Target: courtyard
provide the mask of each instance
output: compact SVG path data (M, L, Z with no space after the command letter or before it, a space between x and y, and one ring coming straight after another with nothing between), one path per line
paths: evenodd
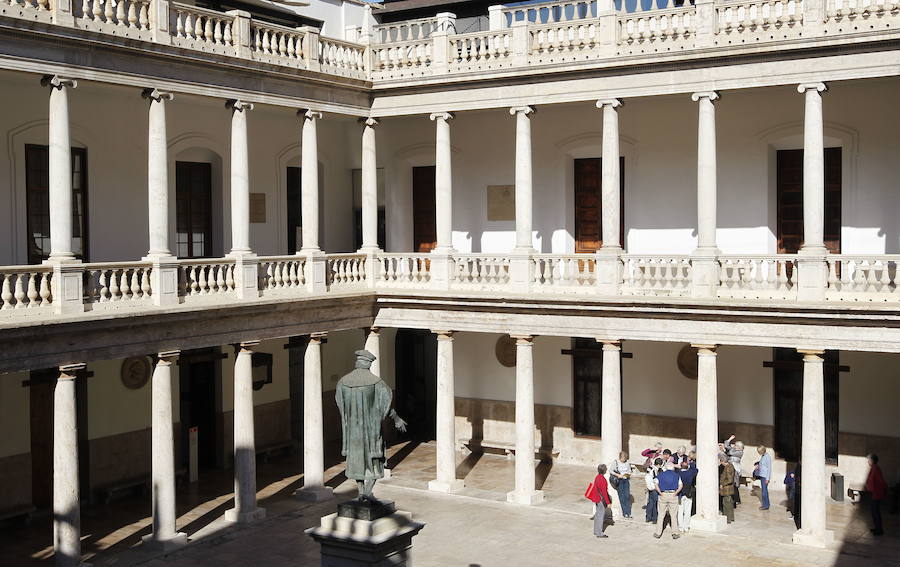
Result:
M745 486L741 489L743 504L737 509L735 522L720 534L692 533L674 542L666 532L660 541L652 539L653 528L643 521L644 490L632 487L635 500L634 519L619 519L607 529L609 540L597 540L591 535L590 505L581 495L594 474L590 467L544 463L537 465L537 477L546 497L544 504L532 507L513 506L504 502L514 477L514 462L498 454L458 454L458 475L467 485L459 494L447 495L428 492L425 485L435 474L433 444L410 442L394 446L389 464L393 467L391 477L377 484L376 493L380 498L394 500L401 509L410 511L427 526L414 540L414 564L418 566L579 565L613 561L619 564L660 565L682 560L694 565L897 565L900 539L896 537L897 515L885 514L887 536L876 541L869 533L867 508L847 502L828 502L828 528L835 531L835 544L823 551L790 544L794 525L784 506L784 492L773 492L773 506L768 512L758 511L758 500ZM150 529L149 498L135 495L84 511L82 544L87 560L97 566L253 566L318 565L320 549L303 531L318 524L319 518L334 511L336 502L355 496L355 486L344 478L342 463L334 463L326 472L327 484L335 489L336 499L316 504L296 501L291 494L302 482L296 455L259 465L259 502L267 511L267 519L250 525L227 524L220 517L231 505L231 476L228 471L204 471L198 484L179 487L178 528L190 536L189 546L164 556L148 551L138 543ZM5 526L1 533L0 544L5 550L0 566L45 565L53 562L48 518L36 518L30 526Z

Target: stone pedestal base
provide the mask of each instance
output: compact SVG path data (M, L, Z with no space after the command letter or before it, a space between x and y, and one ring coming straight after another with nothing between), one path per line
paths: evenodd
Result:
M142 537L142 545L146 547L166 553L187 545L188 541L187 534L178 531L173 537L166 539L156 539L152 533Z
M224 518L226 521L240 523L250 523L264 519L266 516L266 512L264 508L256 508L256 509L248 512L238 513L236 509L227 510L224 514Z
M321 487L313 487L307 488L305 487L298 489L293 493L294 497L300 500L312 502L322 502L333 498L333 490L331 487L323 486Z
M833 531L828 530L818 533L811 533L801 529L796 531L795 531L792 537L792 543L811 547L824 548L828 547L834 541L834 535Z
M412 565L411 556L412 539L425 525L414 521L410 512L396 511L388 515L371 521L339 516L337 513L323 517L319 527L309 529L305 531L321 545L321 567L408 567Z
M450 493L457 492L464 488L465 485L463 479L455 479L449 483L435 479L428 482L428 489L431 491L445 493Z
M513 491L507 493L507 502L510 503L524 505L534 505L542 503L544 500L544 493L540 490L536 490L526 493L524 493Z
M690 527L691 531L706 532L713 533L723 531L727 525L727 518L723 515L719 514L714 518L710 519L697 515L691 518Z

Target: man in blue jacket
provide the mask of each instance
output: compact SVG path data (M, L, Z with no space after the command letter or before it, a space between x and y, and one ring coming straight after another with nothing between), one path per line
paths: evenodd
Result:
M756 475L760 479L761 493L761 503L760 510L769 510L770 504L768 490L768 485L771 478L772 470L772 463L771 456L768 454L765 446L758 446L758 453L760 454L759 467Z

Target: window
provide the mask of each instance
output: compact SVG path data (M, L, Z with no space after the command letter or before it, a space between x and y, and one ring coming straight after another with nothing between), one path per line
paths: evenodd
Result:
M176 255L181 258L203 258L212 256L212 231L211 164L199 162L180 162L176 163Z
M25 145L26 173L27 243L29 264L39 264L50 256L49 161L49 147L42 145ZM71 148L73 204L72 249L76 257L83 261L88 261L87 177L87 167L86 150L82 148Z

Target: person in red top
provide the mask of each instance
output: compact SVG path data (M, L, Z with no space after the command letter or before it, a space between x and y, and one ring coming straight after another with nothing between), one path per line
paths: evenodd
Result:
M869 531L875 536L879 536L883 535L883 530L881 512L881 504L887 493L887 486L882 473L878 464L879 459L875 453L868 456L868 460L870 467L869 473L866 481L865 490L869 492L871 501L870 505L874 528Z
M595 509L593 531L594 535L599 538L604 538L609 537L604 533L605 525L604 521L606 509L610 506L610 497L608 493L608 484L605 475L607 471L607 466L601 463L598 467L598 474L595 478L588 492L587 496L595 505Z

